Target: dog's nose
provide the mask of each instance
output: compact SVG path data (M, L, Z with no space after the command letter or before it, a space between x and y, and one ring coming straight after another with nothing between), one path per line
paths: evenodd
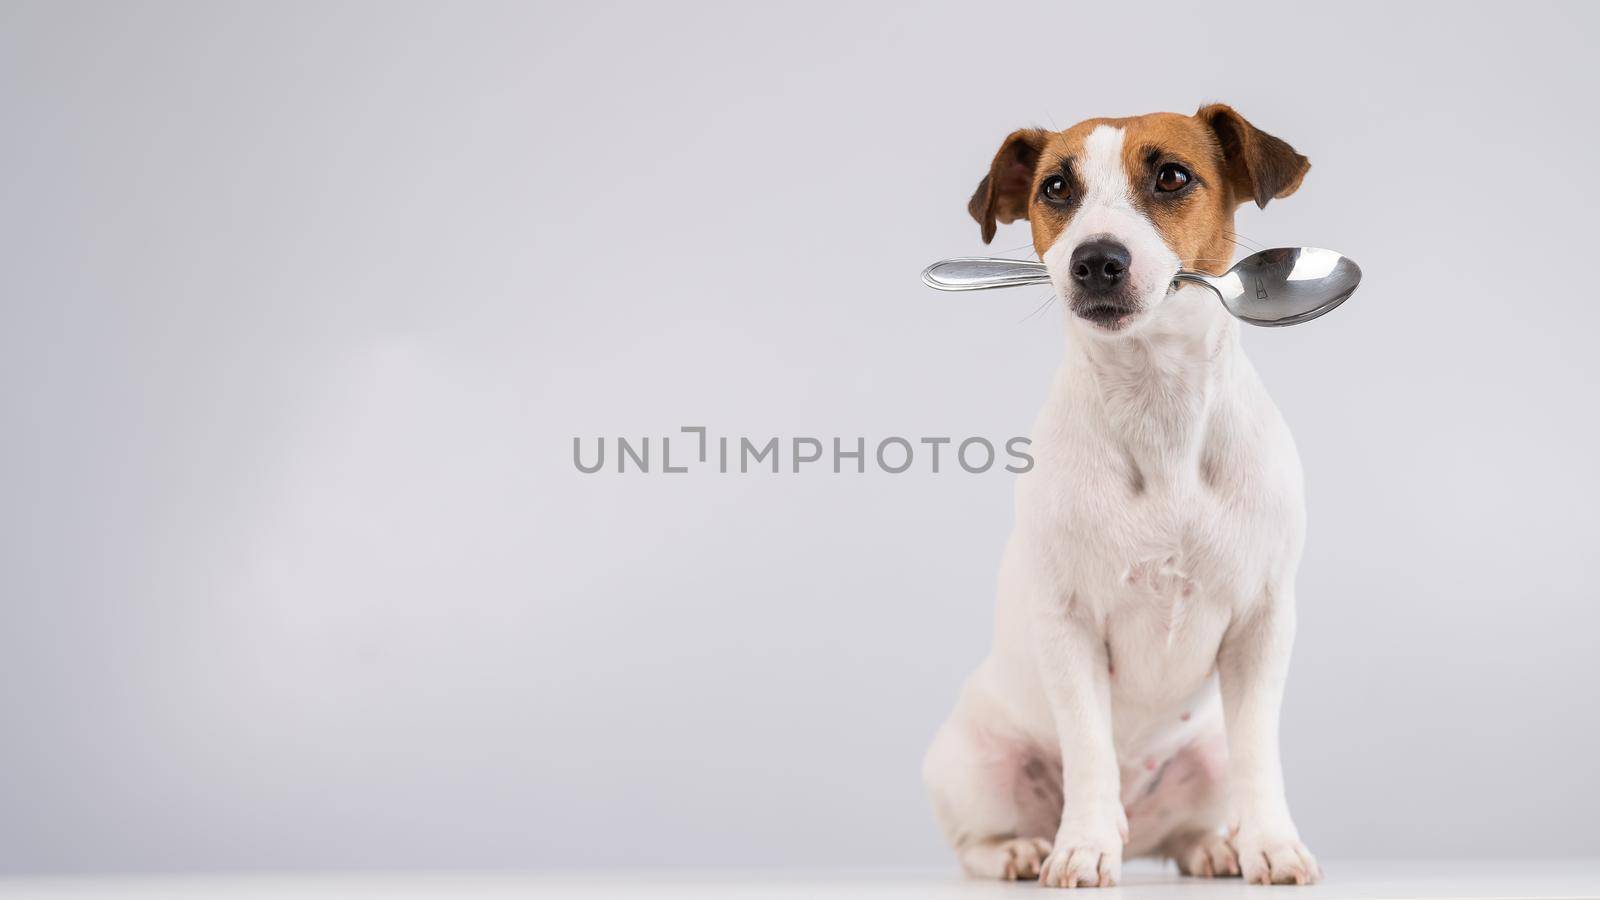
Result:
M1070 271L1073 281L1086 293L1098 295L1108 293L1116 288L1123 280L1131 261L1130 253L1121 243L1107 239L1095 239L1080 244L1074 251L1070 260Z

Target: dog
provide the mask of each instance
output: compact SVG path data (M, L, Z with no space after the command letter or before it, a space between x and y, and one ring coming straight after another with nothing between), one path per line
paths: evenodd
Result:
M1230 267L1234 213L1243 202L1267 203L1296 192L1310 161L1224 104L1189 115L1170 113L1085 121L1061 132L1021 129L1006 137L967 207L989 243L998 224L1025 219L1067 318L1066 353L1032 433L1033 467L1015 482L1015 526L1000 563L994 647L967 682L926 756L922 770L937 818L965 871L975 877L1037 880L1059 888L1116 885L1125 856L1173 858L1182 874L1205 877L1240 875L1252 883L1311 883L1321 868L1301 840L1286 801L1278 742L1279 714L1295 627L1294 584L1304 536L1303 476L1291 434L1239 344L1240 327L1206 287L1172 281L1179 268L1221 273Z

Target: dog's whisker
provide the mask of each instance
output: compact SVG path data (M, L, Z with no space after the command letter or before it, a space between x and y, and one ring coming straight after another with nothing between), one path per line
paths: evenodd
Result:
M1224 238L1228 240L1233 244L1238 247L1251 252L1256 252L1259 248L1247 244L1240 240L1224 234Z
M1243 246L1247 246L1239 240L1235 240L1235 238L1241 239L1255 246L1248 248L1256 250L1265 249L1260 243L1246 236L1239 233L1224 229L1223 234L1235 243Z
M1044 301L1031 313L1018 321L1019 325L1026 323L1038 315L1045 309L1051 305L1056 298L1056 293L1052 290L1047 295Z

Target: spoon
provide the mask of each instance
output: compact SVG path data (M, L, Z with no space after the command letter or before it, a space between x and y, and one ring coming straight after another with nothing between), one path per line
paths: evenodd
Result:
M1229 313L1245 322L1260 326L1286 326L1308 321L1335 309L1353 293L1361 280L1360 266L1337 252L1316 248L1271 248L1247 256L1221 276L1180 269L1172 280L1205 285L1217 295ZM996 258L969 257L939 261L923 271L922 279L926 285L942 291L970 291L1050 283L1044 263Z

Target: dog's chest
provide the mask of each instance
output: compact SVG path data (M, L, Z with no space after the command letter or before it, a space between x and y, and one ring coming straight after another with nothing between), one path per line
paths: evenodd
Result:
M1069 510L1065 532L1074 547L1075 566L1101 597L1104 611L1112 617L1132 617L1163 632L1170 641L1198 609L1226 603L1239 589L1247 556L1261 526L1245 510L1210 491L1196 475L1155 487L1147 481L1143 491L1110 508L1087 502Z
M1036 546L1051 557L1055 594L1088 605L1103 624L1112 654L1129 660L1128 678L1150 680L1150 687L1198 682L1208 674L1223 633L1240 608L1258 599L1287 552L1297 525L1292 505L1292 479L1272 459L1282 449L1262 440L1221 450L1203 441L1163 457L1141 455L1113 436L1087 431L1076 433L1058 431L1056 444L1038 456L1037 483L1018 493L1030 506L1029 524Z
M1260 586L1265 523L1228 497L1218 495L1197 476L1162 485L1147 483L1144 492L1111 509L1088 503L1071 510L1064 544L1071 544L1073 590L1095 607L1114 668L1113 687L1116 694L1161 704L1198 691L1211 672L1223 636L1237 611Z

